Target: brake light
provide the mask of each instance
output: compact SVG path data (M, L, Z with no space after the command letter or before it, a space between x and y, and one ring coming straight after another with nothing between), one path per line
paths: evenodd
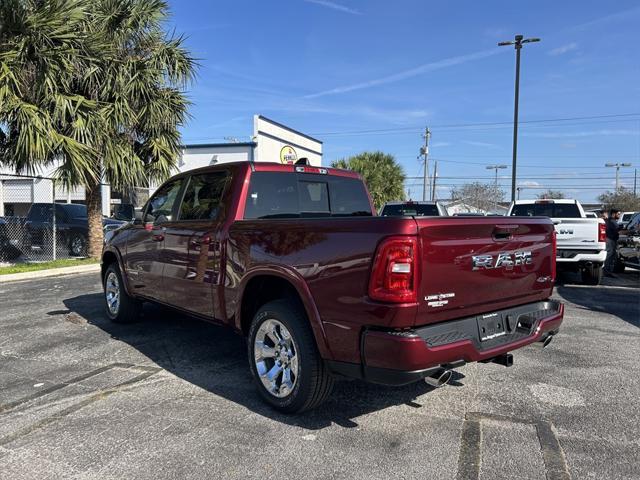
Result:
M373 265L369 286L369 297L374 300L396 303L409 303L417 301L418 273L418 242L416 237L403 236L399 237L390 237L382 241L377 250Z
M598 232L598 242L606 242L606 226L604 222L598 224L599 229Z
M551 277L553 283L556 279L557 267L557 234L554 228L552 235L552 260Z

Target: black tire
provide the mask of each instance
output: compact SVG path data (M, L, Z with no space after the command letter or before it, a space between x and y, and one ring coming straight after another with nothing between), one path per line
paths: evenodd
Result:
M124 285L121 273L117 264L113 263L106 268L103 280L103 286L105 306L105 312L109 319L115 323L133 323L139 319L141 308L141 302L127 294ZM115 282L119 293L118 304L116 309L110 308L110 302L108 298L109 292L107 291L111 286L111 282Z
M593 264L583 268L581 274L583 284L592 285L600 285L603 275L603 268L602 264Z
M69 251L72 256L86 256L87 252L87 246L88 244L87 237L81 233L73 233L69 241Z
M334 379L318 351L314 335L306 315L301 308L295 301L285 300L276 300L263 305L257 312L254 317L250 328L248 340L248 355L251 372L261 396L274 408L285 413L297 413L312 409L324 402L331 393L334 383ZM274 320L285 326L293 341L296 351L298 366L296 379L290 392L283 397L279 397L267 390L259 375L254 352L254 343L261 326L270 320ZM284 374L280 374L281 383Z

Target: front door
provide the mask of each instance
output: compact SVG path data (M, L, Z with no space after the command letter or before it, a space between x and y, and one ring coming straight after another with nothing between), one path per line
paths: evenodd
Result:
M125 263L130 286L134 294L160 301L166 301L162 286L162 276L163 272L162 251L164 243L166 224L170 224L174 217L184 180L182 177L161 186L149 201L143 213L142 224L134 226L127 242L127 250Z
M218 309L214 301L215 286L219 284L220 270L220 243L218 239L222 219L220 214L222 197L229 177L227 171L219 171L191 176L185 189L177 220L165 225L163 289L167 292L168 298L167 302L182 309L211 318L220 318Z

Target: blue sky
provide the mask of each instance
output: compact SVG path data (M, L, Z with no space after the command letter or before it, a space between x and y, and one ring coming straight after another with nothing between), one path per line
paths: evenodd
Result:
M494 172L484 169L487 164L511 164L514 64L514 48L495 46L517 33L542 38L540 43L526 45L522 54L520 121L581 118L577 120L520 124L518 183L531 187L558 187L584 201L593 201L600 190L613 187L614 169L604 167L605 162L630 162L640 168L640 56L638 52L640 5L637 1L540 1L534 2L460 1L456 2L361 0L201 1L171 0L172 15L168 27L188 36L186 43L201 64L196 82L189 89L192 119L182 132L185 143L223 142L226 136L248 141L252 131L252 114L259 113L324 140L324 163L367 150L381 150L395 155L410 177L421 176L421 164L416 158L422 141L420 132L427 124L432 130L430 158L439 160L439 197L448 197L449 186L474 180L489 181ZM418 180L407 180L413 199L421 196L421 187ZM633 168L621 171L622 185L633 186ZM500 181L508 195L510 185L510 166ZM520 198L532 197L542 190L524 189ZM636 115L601 118L583 118L625 114Z

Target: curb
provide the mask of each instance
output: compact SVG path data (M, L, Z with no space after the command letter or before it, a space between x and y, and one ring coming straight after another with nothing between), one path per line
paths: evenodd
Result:
M100 263L77 266L64 267L35 271L0 275L0 284L9 282L60 276L74 274L100 272Z

